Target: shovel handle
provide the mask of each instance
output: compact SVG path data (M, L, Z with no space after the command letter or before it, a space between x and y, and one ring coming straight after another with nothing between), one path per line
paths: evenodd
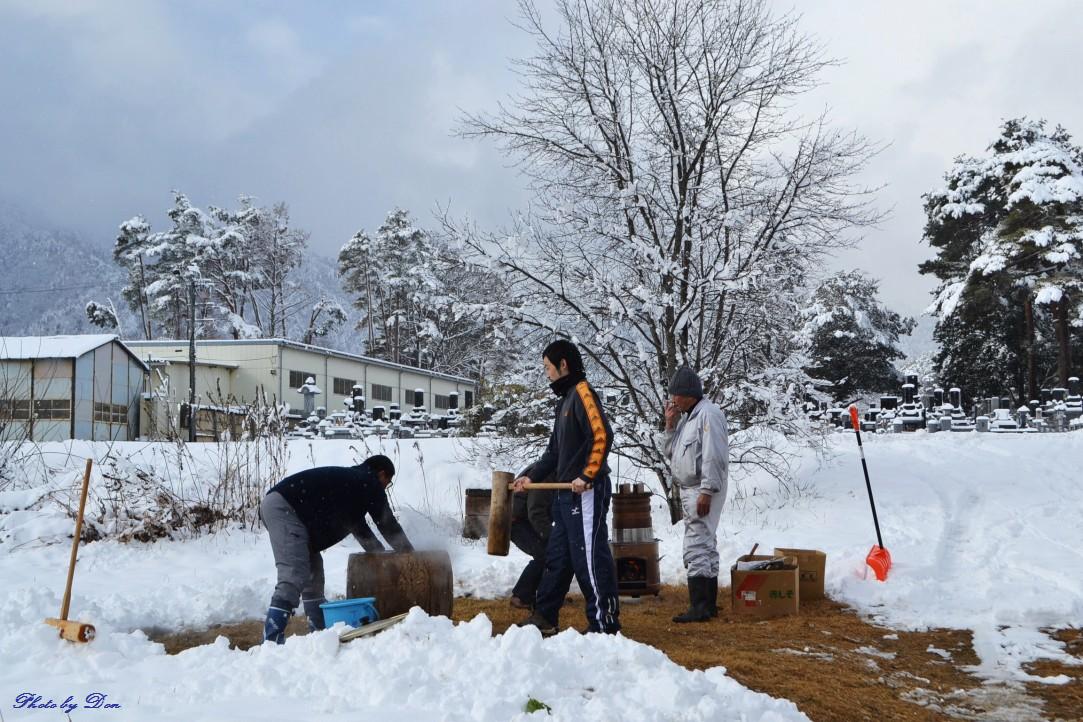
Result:
M66 621L68 616L74 572L81 532L93 460L89 457L86 462L80 502L70 556L66 585L60 616L60 621Z
M859 448L861 462L874 522L879 547L883 548L883 544L869 474L861 440L860 427L858 419L858 410L856 405L850 405L849 411Z

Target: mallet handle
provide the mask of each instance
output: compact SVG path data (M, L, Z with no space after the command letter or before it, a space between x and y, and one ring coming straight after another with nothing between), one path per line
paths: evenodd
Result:
M525 487L528 490L534 489L543 490L572 490L572 483L563 482L563 483L554 482L534 483L527 483ZM510 483L508 489L512 489L512 485Z
M74 536L72 544L65 591L60 614L60 620L67 620L69 609L73 579L78 547L80 539L86 501L87 497L93 459L87 458L79 508L77 516Z

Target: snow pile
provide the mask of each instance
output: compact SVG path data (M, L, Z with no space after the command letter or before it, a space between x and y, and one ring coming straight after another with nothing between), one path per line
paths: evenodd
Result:
M0 493L0 666L0 704L10 705L21 690L52 696L102 690L143 711L132 719L253 719L273 713L307 719L513 719L530 696L550 705L558 719L711 719L730 709L734 715L795 717L792 708L739 688L718 669L692 674L668 663L660 653L629 640L566 633L545 642L520 629L492 640L484 618L462 626L416 614L403 628L338 650L331 634L295 640L280 649L230 651L221 643L168 658L136 629L200 627L263 616L273 585L274 565L265 534L235 529L187 540L144 543L96 542L81 549L72 605L74 616L97 624L101 637L85 649L59 644L40 620L60 609L71 522L60 513L35 510L39 493L56 489L40 486ZM724 568L753 545L822 549L827 553L826 592L893 628L971 628L980 662L976 671L991 680L1033 680L1021 667L1037 657L1071 660L1041 629L1083 625L1083 530L1077 519L1083 496L1074 470L1083 454L1083 434L1000 435L919 433L868 437L865 445L885 543L895 560L889 581L881 584L865 572L864 557L875 537L855 442L848 433L830 438L827 460L794 450L795 477L784 484L757 473L732 483L718 542ZM464 488L489 486L489 470L467 464L469 440L433 439L382 443L296 441L290 445L289 471L318 465L354 463L372 453L388 453L400 469L391 492L406 531L419 546L446 549L453 562L456 595L506 597L527 558L516 550L505 558L487 556L484 542L460 539ZM680 525L671 527L663 501L657 497L651 507L663 582L682 582ZM76 442L48 448L52 478L65 487L74 484L84 453L105 454L106 447ZM325 552L328 594L344 595L346 558L359 549L351 539ZM653 481L625 459L612 459L614 482ZM116 444L111 451L161 460L139 444ZM195 445L205 455L215 446Z
M712 720L722 718L778 721L807 719L792 703L749 691L725 675L724 668L689 673L652 648L621 637L583 636L570 630L544 642L536 629L514 629L494 638L489 620L484 615L457 626L445 617L431 618L415 608L401 625L372 638L341 645L335 629L290 640L285 646L266 645L243 652L230 649L226 639L170 657L141 633L103 633L93 644L77 648L60 641L32 615L23 615L22 624L6 629L0 648L7 673L0 690L5 705L23 694L42 696L38 704L62 705L69 694L78 705L93 691L106 695L105 703L122 705L107 716L119 720L265 720L270 719L341 720L374 719L409 722L420 720L506 721L531 718L523 711L531 698L550 707L553 720ZM32 719L37 710L15 709L9 719Z

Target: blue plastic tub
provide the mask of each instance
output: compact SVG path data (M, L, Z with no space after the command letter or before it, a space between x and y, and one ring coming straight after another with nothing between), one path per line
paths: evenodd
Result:
M378 620L379 616L375 606L375 598L370 597L343 600L323 603L319 606L323 609L326 627L330 627L339 622L343 622L352 627L359 627Z

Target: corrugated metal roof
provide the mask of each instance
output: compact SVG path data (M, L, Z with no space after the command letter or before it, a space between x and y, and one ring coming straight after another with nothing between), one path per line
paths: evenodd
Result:
M0 360L23 360L53 358L77 358L104 345L115 341L149 373L149 368L115 334L84 334L74 335L15 337L0 337Z

